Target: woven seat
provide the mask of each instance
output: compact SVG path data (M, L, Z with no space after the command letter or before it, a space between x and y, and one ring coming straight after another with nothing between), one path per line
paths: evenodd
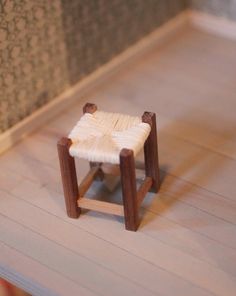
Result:
M117 113L111 113L99 111L95 111L94 113L85 113L77 123L68 136L71 140L72 144L69 151L71 156L87 159L92 162L100 162L118 164L120 151L124 148L133 150L135 156L142 148L151 130L149 123L143 123L141 118Z
M70 133L68 137L64 137L59 140L57 144L64 195L67 213L70 218L78 218L82 208L125 217L124 218L126 230L136 231L140 222L139 217L138 210L148 191L152 191L157 192L160 186L157 143L156 120L155 113L149 112L144 112L141 118L117 113L112 113L97 111L97 106L88 102L83 108L84 115L80 119ZM106 174L111 174L120 175L122 190L123 205L111 203L86 197L86 193L92 183L95 179L102 181ZM145 177L140 186L136 189L135 156L144 147ZM86 159L90 162L90 171L78 186L77 180L76 169L74 157ZM107 169L110 165L114 169Z

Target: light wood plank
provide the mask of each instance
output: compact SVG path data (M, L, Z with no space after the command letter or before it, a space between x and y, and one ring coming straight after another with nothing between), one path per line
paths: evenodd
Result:
M226 223L226 221L222 221L223 223L221 226L221 220L220 220L213 216L207 214L207 210L205 210L203 204L201 208L204 212L198 210L192 207L185 203L184 205L184 209L187 209L182 211L182 202L180 205L178 202L179 206L168 207L168 211L164 211L168 218L174 219L186 227L203 234L211 238L235 248L236 245L235 236L236 238L234 226ZM32 188L31 184L26 185L20 184L16 190L13 190L13 193L24 195L28 194L30 198ZM191 212L194 215L199 218L206 227L195 227L194 224L188 224L187 222L190 216L187 214ZM49 189L57 190L61 188L60 179L60 175L55 183L53 179L49 179L46 184ZM185 201L188 196L188 192L192 192L188 188L189 184L185 182L183 186L183 191L186 187L186 195L184 191L182 196L186 196ZM177 200L181 194L177 191L175 196ZM225 207L230 210L231 203L229 203L227 208L227 203L225 203ZM91 188L93 195L97 194L96 190ZM215 221L219 228L213 228ZM210 198L214 198L214 194L211 194ZM161 202L157 200L158 206ZM162 199L162 203L166 200ZM27 189L30 191L27 194ZM159 209L159 206L154 207ZM222 208L221 212L224 213ZM194 193L194 187L192 191ZM227 212L224 214L227 215ZM234 216L234 213L231 214ZM174 180L174 184L176 183ZM170 186L167 187L171 188ZM45 176L42 177L45 178ZM206 194L207 197L207 191Z
M3 168L3 169L0 170L0 186L1 190L8 191L14 188L24 179L22 175L18 174L15 173L10 171Z
M132 253L143 258L149 262L167 270L172 273L176 273L177 275L187 279L195 285L205 288L207 290L220 295L227 287L229 294L233 286L230 282L225 285L228 280L229 280L230 276L219 270L214 268L214 267L185 254L185 253L153 239L141 233L133 236L123 231L123 225L119 225L117 221L111 220L109 222L105 219L96 219L96 223L94 223L94 228L96 235L99 235L104 227L107 241L108 237L110 242L116 243L119 247L127 249ZM205 283L203 279L210 272L212 281L219 283L213 289L210 279ZM76 225L84 225L81 217L79 221L78 219ZM84 214L85 221L90 221L91 217L87 218L89 216ZM92 226L86 225L86 229L88 229ZM82 238L81 235L77 235L78 238ZM39 222L35 221L37 226ZM89 240L85 239L86 243ZM23 215L23 216L25 220L25 215ZM76 220L72 220L73 223ZM131 239L133 242L131 245ZM154 254L152 250L155 250ZM45 221L46 223L45 219L41 219ZM114 234L109 234L111 232Z
M172 198L172 202L181 201L196 208L222 219L235 225L236 223L236 202L223 196L216 193L211 192L180 179L170 175L167 175L162 185L161 193L167 195L169 200Z
M47 238L30 230L25 225L24 227L17 223L1 215L0 218L1 228L0 232L1 234L1 240L5 242L9 246L13 247L17 244L19 252L29 256L47 266L51 269L56 270L76 283L85 287L97 294L106 295L119 295L122 293L134 293L137 295L153 295L155 294L143 288L137 283L135 284L123 277L119 276L105 268L103 268L95 263L90 259L84 257L69 250ZM30 237L30 240L26 239Z
M64 277L60 274L50 269L37 261L32 259L31 256L26 256L21 253L14 248L12 248L1 242L0 243L0 263L1 261L0 270L0 276L7 279L7 280L33 295L49 295L47 296L56 295L82 295L87 296L98 295L93 293L87 289Z
M170 202L170 198L173 203L176 202L181 201L194 207L210 214L233 224L235 224L236 220L236 202L223 196L213 192L204 189L191 183L179 178L172 175L166 174L166 171L161 171L164 176L160 192L167 196ZM138 161L137 166L139 168L140 178L142 178L145 174L141 173L144 168L144 164Z
M236 258L236 218L235 211L236 141L235 126L236 62L235 57L236 43L188 29L167 44L151 53L108 81L104 85L89 93L85 101L95 98L100 109L140 115L146 110L156 112L157 119L160 159L163 181L160 193L156 196L148 193L142 207L143 219L138 233L133 234L124 232L123 219L94 212L88 212L75 221L66 217L54 142L64 133L68 132L80 116L83 103L79 103L38 132L4 155L0 156L1 176L0 188L1 200L0 212L4 215L0 229L3 233L4 242L17 248L16 252L27 258L44 266L45 272L54 278L59 274L66 281L73 282L75 289L84 285L90 289L96 289L95 293L105 294L111 291L110 283L125 282L122 293L130 292L135 293L134 285L138 283L142 287L143 291L163 295L235 295ZM102 183L94 182L87 195L99 195L104 200L119 202L121 197L119 186L111 194ZM79 160L79 172L78 179L81 180L88 169L88 163ZM74 271L86 264L85 275L71 278ZM87 278L94 270L97 276L91 284ZM61 257L66 258L67 264L64 269ZM42 277L39 282L41 288L45 279ZM52 256L45 266L45 258ZM34 246L33 253L29 250L29 246ZM86 260L93 262L87 266ZM46 256L42 250L47 250Z
M70 219L62 221L56 217L29 205L15 198L8 196L11 205L10 209L6 207L2 208L2 213L11 216L15 212L14 218L21 224L59 244L86 258L90 258L93 262L97 262L101 266L103 266L110 270L114 270L115 274L120 273L138 285L144 286L158 294L172 295L173 291L177 290L180 296L187 288L192 295L211 295L209 293L184 280L157 267L126 251L114 246L112 242L110 243L105 240L96 238L87 231L83 231L75 226L69 224ZM172 286L167 285L165 284L171 280ZM33 222L29 223L32 219L32 215L35 217ZM160 281L157 285L156 278L159 278ZM21 212L25 212L24 216ZM19 211L16 213L16 208ZM50 227L45 226L50 224ZM80 268L79 264L77 268Z
M114 242L96 238L86 231L82 231L79 227L75 227L80 225L79 219L75 226L70 225L70 221L76 222L75 220L67 219L64 222L56 217L29 205L17 199L7 195L5 202L0 210L3 214L18 220L19 223L46 237L71 250L109 269L122 274L133 281L145 286L155 292L167 295L173 295L174 291L178 290L180 295L184 292L186 288L191 291L191 295L210 295L207 291L203 290L183 279L156 266L153 262L148 263L137 256L133 256L131 253L114 246ZM172 286L167 285L165 284L171 280ZM10 200L11 205L10 208L6 206ZM141 238L145 244L146 238L145 240L142 234ZM26 211L25 215L21 215L22 210ZM156 283L157 277L160 281L160 283Z
M122 205L120 205L103 201L92 199L91 199L84 197L80 197L77 203L79 207L91 210L98 211L104 213L121 216L124 216L124 209Z
M171 206L170 197L167 199L160 198L162 194L159 194L159 198L151 197L154 195L147 196L147 199L145 199L144 206L149 207L151 206L150 211L151 210L174 224L173 229L182 229L182 228L190 234L193 230L193 236L197 236L199 241L202 240L207 242L207 244L213 244L212 248L216 249L217 256L224 258L229 262L232 260L232 252L231 247L235 248L235 226L228 223L204 212L196 208L184 203L184 211L182 211L181 201L178 202L178 206ZM30 202L31 202L40 207L62 217L65 217L65 212L63 199L63 195L56 194L47 187L41 188L32 182L26 181L12 191L13 194ZM185 196L183 193L183 198L186 198L188 193L195 194L193 200L196 201L203 195L204 191L199 194L196 187L191 192L187 191ZM119 190L115 195L113 192L113 201L116 202L120 197L121 192ZM214 195L209 195L209 202L214 204ZM173 201L178 199L179 195L173 196L173 191L171 194ZM196 219L200 221L200 225L193 223L188 223L191 221L196 221ZM91 192L96 193L98 188L97 187L93 187ZM228 245L230 249L226 248L224 253L221 251L222 247L226 247ZM104 197L109 193L104 191L102 193ZM195 251L202 253L201 247ZM190 254L193 247L190 245ZM183 244L184 249L187 250L185 244ZM32 198L32 192L34 192L34 198ZM184 182L185 187L189 185ZM164 206L166 202L168 206ZM230 205L228 207L230 210Z

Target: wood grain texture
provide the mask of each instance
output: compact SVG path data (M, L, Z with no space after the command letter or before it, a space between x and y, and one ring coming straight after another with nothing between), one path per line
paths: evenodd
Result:
M50 215L46 211L42 211L36 207L10 196L5 196L1 213L12 215L18 207L20 211L16 213L14 218L21 217L21 209L27 209L27 213L32 213L26 215L20 220L23 225L37 232L40 230L44 237L52 238L56 242L96 262L100 265L109 267L109 269L116 270L129 277L138 276L140 283L148 282L155 291L168 291L168 281L171 280L172 284L178 289L179 293L187 288L191 290L191 295L207 295L207 292L198 288L198 284L208 290L217 291L230 291L233 283L233 279L213 265L205 262L187 254L185 250L176 248L157 239L147 236L145 232L137 232L133 237L130 232L126 232L116 223L118 222L112 219L108 225L106 219L102 219L101 215L88 217L88 215L81 216L89 219L72 220L74 227L67 223L66 219L64 224L54 215ZM130 257L130 254L135 254L135 257L144 258L152 266L160 267L155 272L156 276L151 277L150 269L141 261L139 266L142 266L149 271L147 274L141 273L136 274L137 266L138 262ZM97 239L97 234L105 240L110 242L112 246ZM157 285L156 279L157 274L164 282ZM203 281L209 272L212 277L207 281ZM33 213L35 219L31 224L28 222ZM90 235L86 230L91 230L96 238ZM9 237L14 240L15 233L11 233ZM114 250L114 243L121 249ZM172 295L171 286L167 295ZM44 226L49 224L53 226L49 228ZM9 200L12 206L8 208ZM58 213L62 219L65 216ZM193 286L189 285L186 279L190 282ZM39 251L35 250L37 256ZM160 231L153 231L158 234ZM54 252L52 247L50 252ZM227 254L223 254L224 259ZM170 256L167 262L167 256ZM166 269L169 272L162 271ZM114 252L118 257L114 256ZM120 266L117 262L121 262ZM182 276L185 280L181 280ZM81 231L81 226L84 231ZM2 233L5 237L5 232ZM139 279L142 275L142 280ZM124 248L126 252L122 251Z
M10 220L7 218L1 216L0 220L2 227L1 237L10 247L14 246L15 242L19 241L19 251L28 256L30 256L37 261L39 261L50 269L58 270L59 273L73 281L79 285L84 287L96 294L100 294L105 295L111 293L114 295L118 296L128 290L141 296L144 293L151 296L153 293L139 285L135 284L103 267L78 253L73 252L69 249L54 242L47 238L43 237L27 228ZM109 288L104 285L104 277L111 282L116 283L114 287ZM26 240L29 236L33 239L30 245L26 243ZM91 272L96 272L96 281L91 278ZM45 252L49 255L50 256L45 256Z
M122 205L120 205L103 201L95 200L84 197L81 197L78 201L78 206L82 208L83 208L100 212L114 215L123 216L124 216L124 210Z
M0 257L1 263L0 276L7 279L10 282L21 288L26 291L32 295L46 295L50 296L61 295L68 295L66 294L74 295L79 294L87 296L92 296L97 295L86 288L79 285L72 280L70 280L58 272L54 270L49 268L43 264L32 258L32 255L28 256L20 251L4 243L0 242ZM12 265L9 271L7 266Z
M77 200L79 196L76 171L75 165L74 158L70 156L69 152L69 148L72 143L70 139L66 138L62 138L57 142L58 153L60 164L61 174L63 187L66 206L67 213L69 217L74 218L78 218L80 214L80 210L77 205Z
M124 209L125 219L125 226L127 230L136 231L138 227L139 223L138 210L137 196L136 183L136 177L135 170L134 155L132 150L126 149L122 149L120 153L120 164L121 178L122 192Z
M161 187L157 195L150 192L143 201L140 211L141 223L137 232L124 231L123 218L94 211L89 211L78 219L69 219L66 215L58 159L55 149L57 139L68 133L81 114L85 100L77 102L74 106L0 157L0 225L0 274L25 288L34 295L122 295L211 296L235 296L236 256L236 200L235 196L236 172L235 98L236 88L235 79L236 75L235 42L213 36L188 28L161 48L157 49L96 89L89 94L86 100L91 101L95 97L97 105L103 110L140 115L147 109L158 114L158 140L160 160ZM112 190L105 184L112 183L113 175L103 182L94 182L86 194L89 198L95 194L102 200L122 204L122 190L119 182ZM145 178L143 153L139 153L136 165L137 189L141 184L139 180ZM88 171L88 162L76 159L78 183L82 180ZM118 172L117 168L106 168L108 172Z
M140 206L145 197L147 193L150 189L152 187L153 181L151 177L146 177L138 189L137 193L137 197L138 207Z

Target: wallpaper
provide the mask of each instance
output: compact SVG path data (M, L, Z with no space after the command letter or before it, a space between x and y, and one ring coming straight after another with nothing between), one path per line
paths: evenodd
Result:
M51 100L100 66L172 17L177 14L186 7L186 0L65 0L0 0L0 132L3 132Z
M200 10L204 12L219 16L220 16L236 21L236 0L190 0L190 6L195 9Z

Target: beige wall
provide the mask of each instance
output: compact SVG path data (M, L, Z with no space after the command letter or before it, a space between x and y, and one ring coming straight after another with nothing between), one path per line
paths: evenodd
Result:
M236 0L190 0L189 3L191 8L192 8L208 13L218 16L221 16L226 18L232 20L236 21Z

